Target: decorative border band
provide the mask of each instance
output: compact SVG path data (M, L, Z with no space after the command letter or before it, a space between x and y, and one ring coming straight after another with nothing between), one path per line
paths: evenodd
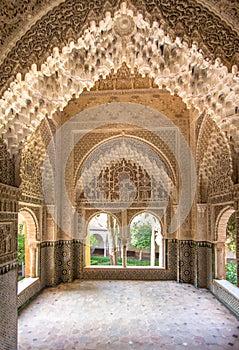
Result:
M3 275L7 273L12 270L14 270L18 268L18 263L19 262L15 261L2 266L0 266L0 275Z

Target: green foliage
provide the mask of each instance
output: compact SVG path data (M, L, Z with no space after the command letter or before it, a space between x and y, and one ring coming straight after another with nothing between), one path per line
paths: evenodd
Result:
M232 284L237 285L237 266L235 262L234 261L230 261L230 262L226 264L226 280L227 280L232 283Z
M18 234L22 234L21 235L23 234L24 223L20 223L18 226Z
M131 230L131 245L139 249L149 249L151 246L151 238L152 230L150 225L148 224L143 224L139 225L135 224L133 228Z
M98 256L92 256L91 259L91 265L110 265L110 257Z
M96 235L91 235L90 238L90 246L92 247L96 247L98 245L98 241L95 236Z
M228 221L226 229L226 244L228 249L233 252L236 252L236 225L235 218L235 214L236 213L232 214Z
M148 260L139 260L131 259L127 259L127 266L150 266L150 261ZM155 266L158 266L158 262L159 261L155 262Z
M18 263L20 264L25 262L25 239L24 234L18 234Z
M110 259L109 257L97 256L93 256L91 259L91 265L102 265L100 266L110 265ZM150 265L150 261L148 260L141 260L131 259L127 259L127 266L148 266ZM120 257L118 260L118 265L122 265L122 260ZM158 265L158 262L155 264Z

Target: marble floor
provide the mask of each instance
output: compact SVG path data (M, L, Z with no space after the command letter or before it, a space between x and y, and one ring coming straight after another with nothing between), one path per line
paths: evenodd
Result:
M239 349L239 321L208 291L204 289L197 289L190 285L173 282L111 281L74 281L73 283L60 285L55 288L46 289L30 304L20 313L18 326L19 330L19 350L37 349L52 350L82 350L124 350L129 349L156 350L160 349L173 350L179 349L198 350L211 349L216 350Z

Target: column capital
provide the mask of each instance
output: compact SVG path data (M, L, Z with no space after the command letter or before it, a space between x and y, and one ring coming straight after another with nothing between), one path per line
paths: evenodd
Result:
M197 203L197 210L199 214L203 216L205 213L207 209L207 207L208 205L204 203Z

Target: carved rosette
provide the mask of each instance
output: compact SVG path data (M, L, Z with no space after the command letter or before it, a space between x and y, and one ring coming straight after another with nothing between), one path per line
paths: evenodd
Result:
M115 33L122 37L127 36L132 34L135 28L135 24L133 18L128 15L124 14L125 15L122 15L116 19L114 25L114 29Z

